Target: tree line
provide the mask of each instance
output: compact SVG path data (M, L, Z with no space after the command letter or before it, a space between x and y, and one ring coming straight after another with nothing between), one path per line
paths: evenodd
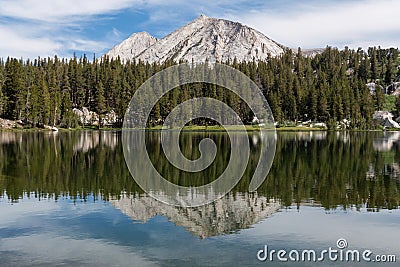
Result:
M304 57L300 47L296 53L289 49L277 57L272 57L265 61L239 62L235 59L224 63L241 71L247 75L260 87L270 106L276 121L281 125L290 122L306 121L325 122L332 127L339 121L346 119L350 121L350 127L367 129L376 127L372 117L374 111L383 109L386 97L381 89L372 94L365 84L373 82L385 88L394 82L399 73L400 63L398 49L370 48L366 51L360 49L354 50L347 48L340 50L328 46L322 53L312 57ZM78 127L78 121L72 109L86 107L99 114L104 114L112 110L116 112L118 120L115 126L121 126L125 112L131 98L139 86L154 74L177 63L171 60L161 64L138 61L122 62L119 58L113 59L105 57L89 59L84 55L78 58L75 54L71 59L49 58L39 58L32 60L9 58L0 60L0 117L13 120L21 120L32 126L45 125L55 125L63 127ZM211 84L187 84L179 87L163 97L154 108L148 121L150 126L161 125L174 106L192 97L201 96L213 97L228 103L239 115L245 123L251 123L252 113L239 98L228 91ZM202 124L210 122L199 119L193 123ZM201 65L196 67L204 67L207 63Z

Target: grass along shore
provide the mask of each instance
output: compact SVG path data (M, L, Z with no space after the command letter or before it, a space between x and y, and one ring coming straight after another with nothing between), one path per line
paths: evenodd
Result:
M119 127L108 127L88 126L81 126L73 128L59 128L51 129L54 128L50 126L34 127L29 127L31 126L21 124L19 121L13 121L0 118L0 131L32 132L48 132L56 130L57 131L85 131L89 130L116 131L120 131L123 129ZM289 125L285 126L275 127L275 131L286 132L319 131L400 131L400 129L380 127L374 130L362 129L330 129L319 127L312 127L305 125ZM189 125L183 127L182 131L189 132L225 132L225 127L218 125L206 126L194 125ZM168 129L167 127L161 126L148 127L147 130L151 131L172 130L179 130L179 128ZM244 125L247 132L259 131L260 127L257 125ZM236 131L243 131L241 126L235 125L225 126L227 130ZM262 129L265 130L274 130L270 128L268 129Z
M315 128L304 126L285 126L275 128L276 131L281 132L298 132L321 131L384 131L400 131L400 129L392 128L384 128L372 130L364 129L333 129ZM182 132L224 132L226 131L224 127L216 125L217 126L204 126L195 125L191 126L187 126L183 127ZM99 128L96 126L84 126L86 127L68 128L58 128L58 132L79 131L122 131L122 128L104 127ZM34 127L30 128L10 128L0 127L0 131L23 132L52 132L52 130L50 129ZM175 128L171 129L160 126L147 128L146 130L151 131L157 131L168 130L172 131L179 130L179 128ZM252 125L245 125L246 132L252 132L259 131L260 127ZM237 126L225 126L228 130L240 132L243 131L241 127ZM272 129L262 129L265 130L274 130Z

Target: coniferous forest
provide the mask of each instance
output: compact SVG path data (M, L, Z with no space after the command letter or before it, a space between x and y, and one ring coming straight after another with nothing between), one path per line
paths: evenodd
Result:
M296 52L288 49L279 57L271 58L265 62L223 62L247 74L261 89L269 103L276 121L282 125L288 122L309 121L327 123L328 127L334 127L337 122L345 119L350 121L350 129L369 129L378 127L373 120L374 110L382 110L386 104L387 98L381 89L372 94L366 84L372 82L385 88L393 84L400 73L399 49L370 48L366 51L349 49L339 50L328 46L322 53L312 57L304 57L300 49ZM0 61L0 117L12 120L20 120L31 126L52 125L63 127L79 127L79 121L73 111L74 108L86 107L100 115L114 110L118 118L115 127L121 127L124 114L131 98L138 87L155 73L176 63L171 61L160 64L150 64L142 62L122 62L118 59L75 57L68 59L55 58L40 58L32 60L9 58ZM152 126L161 124L172 108L181 102L196 96L207 96L222 100L234 109L246 123L251 123L252 117L235 96L223 89L209 84L189 84L177 88L161 99L154 109L148 123ZM195 124L201 124L205 121L197 120ZM399 108L400 102L398 98L395 102Z

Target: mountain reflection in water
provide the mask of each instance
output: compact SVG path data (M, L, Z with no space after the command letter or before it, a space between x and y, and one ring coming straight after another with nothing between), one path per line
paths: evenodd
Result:
M283 208L293 206L317 205L329 210L339 207L357 209L365 208L369 211L378 211L382 209L398 209L400 201L400 182L399 178L400 146L398 132L320 132L278 133L275 159L267 179L255 193L247 193L248 187L258 156L258 134L249 135L252 151L252 155L244 176L230 193L213 203L198 208L180 208L161 203L145 194L133 180L126 166L122 151L121 136L120 132L110 131L84 131L51 133L0 132L0 194L11 202L18 202L25 197L58 200L60 197L86 201L97 201L101 199L108 202L135 221L146 222L156 215L161 215L195 235L201 238L234 232L238 230L248 228ZM223 133L182 133L182 152L189 157L197 157L199 152L194 148L204 136L212 138L218 146L217 161L203 176L194 177L195 183L208 183L214 178L207 175L219 174L228 163L229 155L225 150L230 139ZM151 145L150 156L158 169L170 174L176 171L163 155L158 132L151 132L147 137Z

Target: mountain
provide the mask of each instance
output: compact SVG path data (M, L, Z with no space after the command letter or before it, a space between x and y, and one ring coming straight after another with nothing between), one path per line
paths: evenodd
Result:
M240 23L221 19L211 18L202 15L195 20L157 41L154 37L146 36L146 40L150 40L155 42L146 42L149 46L139 45L131 40L137 36L135 34L115 47L106 54L111 58L119 56L123 60L127 60L138 59L152 63L155 62L164 62L171 59L175 61L183 60L199 62L203 62L207 59L211 62L228 60L233 61L235 57L239 61L252 61L254 57L257 60L264 60L271 56L276 56L283 53L284 47L267 37L262 33Z
M146 32L139 32L132 35L121 43L115 46L106 54L111 58L115 58L119 56L122 59L126 60L135 58L139 54L154 44L159 40Z
M114 198L109 200L112 205L131 218L136 221L145 222L157 215L161 215L166 217L177 226L181 226L194 235L202 238L235 232L242 229L246 229L277 212L281 208L281 204L278 200L269 199L265 196L261 196L245 193L230 193L212 203L200 207L192 208L185 208L168 205L160 202L147 195L137 196L129 195L125 194L118 198Z
M312 58L319 54L323 53L325 50L325 48L315 48L313 49L303 49L302 51L302 55L305 57L310 57ZM296 53L298 51L296 50L292 50Z

